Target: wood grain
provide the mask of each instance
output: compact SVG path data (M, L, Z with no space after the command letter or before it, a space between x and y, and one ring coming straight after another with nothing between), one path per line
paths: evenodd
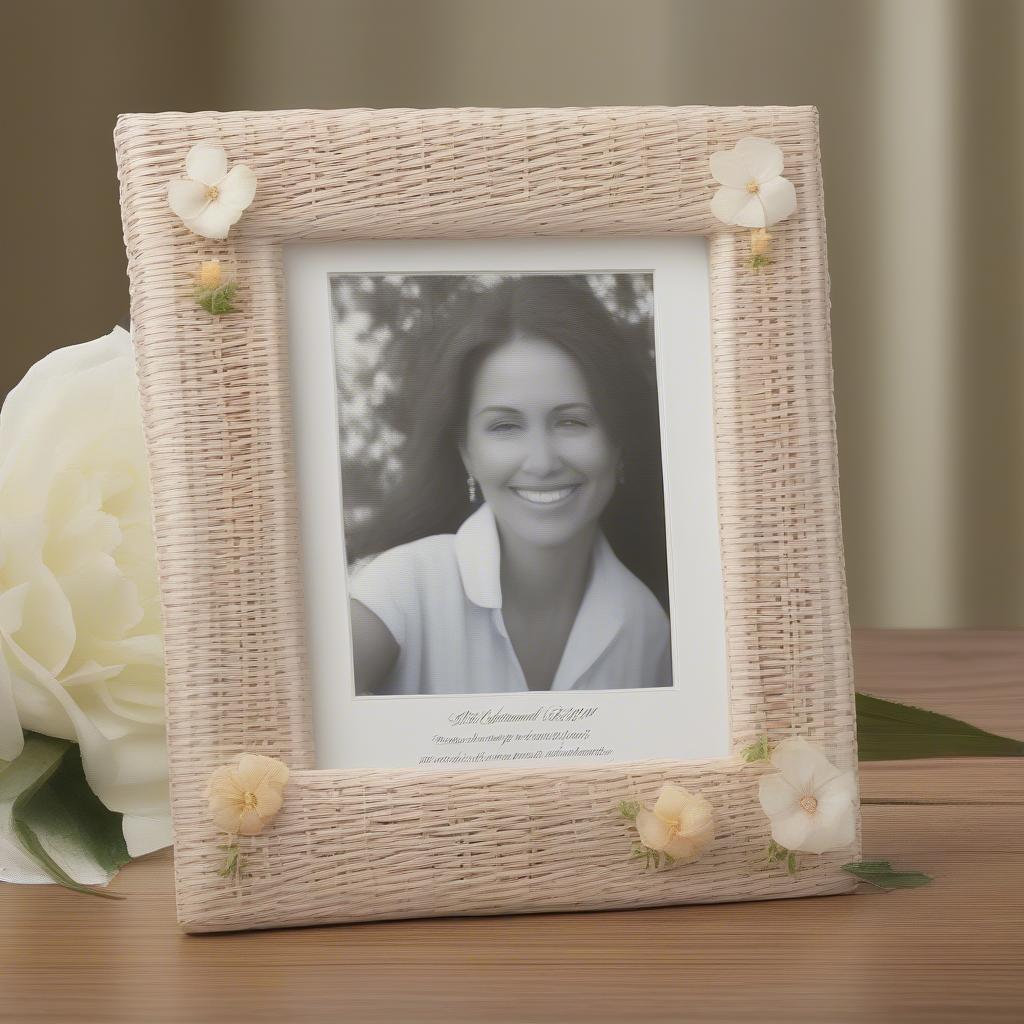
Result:
M1020 1020L1024 991L1023 895L1024 839L1019 762L997 761L863 765L865 853L935 874L935 884L921 890L787 901L586 914L426 920L221 936L184 937L174 923L171 862L165 853L134 863L114 883L129 898L119 903L79 896L53 887L0 887L0 1019L15 1021L537 1021L916 1021L947 1022ZM1014 736L1024 734L1021 677L1024 666L1024 633L862 632L855 636L859 689L940 709Z

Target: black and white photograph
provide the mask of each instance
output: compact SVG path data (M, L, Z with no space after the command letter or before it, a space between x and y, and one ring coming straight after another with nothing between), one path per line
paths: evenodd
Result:
M647 272L595 273L331 273L330 290L345 554L356 697L624 690L673 686L664 485L654 321L654 275Z

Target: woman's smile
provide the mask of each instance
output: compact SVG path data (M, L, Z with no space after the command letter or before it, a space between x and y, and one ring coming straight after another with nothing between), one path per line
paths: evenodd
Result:
M535 489L519 488L515 487L509 488L517 495L533 505L548 506L564 503L579 490L580 484L575 484L559 488Z

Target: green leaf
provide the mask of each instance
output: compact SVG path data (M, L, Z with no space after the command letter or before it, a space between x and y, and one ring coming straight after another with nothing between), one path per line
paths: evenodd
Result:
M91 791L85 778L77 745L63 740L27 732L21 754L0 770L0 827L14 837L27 855L56 882L76 891L114 898L121 897L77 882L73 874L111 878L129 859L122 832L122 816L106 808Z
M932 881L932 877L920 872L912 871L906 872L893 870L890 861L875 860L854 862L842 865L842 869L861 880L880 888L887 890L901 888L913 888L925 885Z
M856 700L859 759L865 761L910 759L920 758L1024 756L1024 742L990 733L945 715L857 692Z
M640 803L636 801L626 801L624 800L619 802L618 809L620 814L629 821L634 821L642 807Z
M227 850L227 856L223 865L218 871L218 875L222 877L233 877L236 881L242 876L245 866L245 860L241 853L240 848L236 845L230 845L221 848Z
M762 737L742 751L741 755L746 762L751 763L761 761L767 761L770 756L770 747L767 735Z
M215 288L197 289L197 301L202 308L213 315L222 315L235 312L233 301L238 285L234 282L230 282Z

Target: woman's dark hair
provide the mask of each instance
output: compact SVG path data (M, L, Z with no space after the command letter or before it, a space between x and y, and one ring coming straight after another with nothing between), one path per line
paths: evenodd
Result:
M474 375L488 354L517 336L530 336L550 341L569 353L580 366L600 417L613 442L621 447L625 480L618 487L601 517L602 529L620 560L668 607L664 509L658 403L650 327L627 331L619 324L582 277L530 275L508 279L484 293L469 296L436 339L426 340L420 351L432 357L425 367L422 358L405 368L416 394L408 424L408 440L400 456L406 470L397 486L385 495L384 506L364 528L354 530L348 545L352 561L429 535L456 532L473 510L467 495L466 474L457 446L464 433Z

